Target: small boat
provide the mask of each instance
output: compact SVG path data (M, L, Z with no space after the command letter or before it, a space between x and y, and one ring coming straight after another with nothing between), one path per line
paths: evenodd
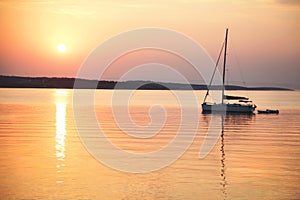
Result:
M202 104L202 112L205 113L217 112L238 113L246 113L251 114L255 111L256 105L246 97L225 95L225 85L224 87L225 82L226 62L227 49L227 45L228 29L226 29L225 41L220 53L211 79L210 84L208 87L207 92L204 98L204 100ZM206 102L206 100L210 90L212 81L222 53L223 49L224 45L225 47L224 52L223 73L223 77L222 98L222 102L218 103L210 102Z
M258 113L261 114L279 114L279 110L275 110L267 109L265 110L258 110Z

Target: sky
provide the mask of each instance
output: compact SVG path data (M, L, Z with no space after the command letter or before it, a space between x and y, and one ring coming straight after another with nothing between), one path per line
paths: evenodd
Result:
M227 79L229 83L241 85L245 82L247 86L273 86L286 87L300 90L300 1L296 0L165 0L158 1L144 0L112 0L90 1L69 1L65 0L57 1L9 1L0 1L0 75L63 77L75 77L82 63L93 49L113 36L122 32L145 27L156 27L165 28L177 31L193 39L203 46L213 60L216 60L224 38L225 29L229 27L228 62ZM118 79L124 71L124 66L134 64L134 59L141 59L141 55L156 54L148 50L142 53L130 54L128 58L118 60L113 68L102 79ZM183 64L181 69L193 82L198 83L195 77L191 77L192 72ZM156 73L155 77L162 80L169 81L174 81L163 73ZM64 44L67 49L61 53L57 48L58 44ZM173 59L164 53L165 59ZM138 79L150 79L142 76ZM147 59L143 62L155 61ZM172 61L166 63L172 65Z

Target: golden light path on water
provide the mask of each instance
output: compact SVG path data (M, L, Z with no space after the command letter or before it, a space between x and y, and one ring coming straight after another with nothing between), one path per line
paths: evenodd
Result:
M65 154L65 140L67 132L66 129L66 102L65 98L69 91L65 90L57 90L55 91L56 103L55 101L56 107L56 144L55 144L57 163L56 167L57 169L57 173L61 173L62 169L65 165L64 163L66 155ZM62 183L64 181L60 180L55 181L58 183Z

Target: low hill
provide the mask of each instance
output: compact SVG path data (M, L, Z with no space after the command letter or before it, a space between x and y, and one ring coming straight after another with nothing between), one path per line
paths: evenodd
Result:
M93 89L91 85L97 85L97 89L131 89L154 90L188 90L192 89L197 90L204 90L208 89L206 85L196 84L188 85L190 84L170 83L155 82L143 81L127 81L123 82L109 81L102 81L82 79L76 79L82 83L80 88L85 89ZM75 78L59 78L55 77L51 78L47 77L31 77L9 76L0 76L0 88L59 88L72 89L74 85ZM247 87L231 85L228 85L224 87L228 90L290 90L292 89L273 87ZM219 86L212 86L211 88L212 90L222 88Z

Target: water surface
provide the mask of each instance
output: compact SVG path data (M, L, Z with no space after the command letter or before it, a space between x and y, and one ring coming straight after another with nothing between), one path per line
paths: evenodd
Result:
M220 138L210 154L203 159L199 159L199 151L212 118L221 118L221 116L204 115L199 112L199 127L193 142L186 152L176 161L169 166L155 172L139 174L126 173L115 170L99 162L90 155L80 141L74 122L72 107L72 91L55 89L0 89L0 96L0 199L300 199L300 193L300 95L300 91L235 91L230 93L240 95L247 95L257 104L259 109L273 108L281 110L279 115L266 115L262 114L248 115L227 115L224 120L224 135ZM154 151L168 144L176 134L179 126L184 126L184 132L187 136L192 130L189 123L180 124L180 106L168 91L137 91L130 103L130 111L132 119L137 125L144 126L151 123L151 117L148 112L152 104L162 104L167 112L165 124L161 131L153 137L146 139L133 138L123 133L116 123L109 103L114 91L108 90L98 90L95 97L96 104L95 108L97 117L102 129L113 144L129 152L142 153ZM200 104L203 98L204 91L196 91ZM184 105L194 110L193 105ZM81 105L84 112L87 105ZM85 129L89 130L88 122ZM109 159L118 159L116 156ZM152 117L156 114L154 109Z

